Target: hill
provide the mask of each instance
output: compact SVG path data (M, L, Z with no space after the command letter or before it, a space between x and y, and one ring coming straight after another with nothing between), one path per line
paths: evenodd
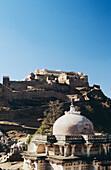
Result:
M71 84L64 83L54 82L48 84L45 79L41 80L21 81L21 82L14 81L10 81L6 76L3 84L0 84L0 127L2 131L6 132L10 130L16 130L23 131L27 133L33 133L38 129L38 133L51 133L53 124L57 118L64 114L64 111L69 110L70 100L73 99L75 107L75 109L81 111L81 114L84 115L92 121L94 125L96 131L100 132L102 131L107 133L111 133L111 129L110 125L111 119L111 100L104 95L99 86L95 85L91 88L88 84L74 86ZM78 82L79 80L81 78L78 78ZM70 74L72 75L72 71ZM75 72L74 75L75 77Z

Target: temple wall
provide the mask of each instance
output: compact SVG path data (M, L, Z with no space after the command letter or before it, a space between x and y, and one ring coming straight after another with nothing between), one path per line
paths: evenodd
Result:
M39 160L37 164L37 170L52 170L51 167L51 166L48 161L43 160Z
M51 166L53 170L97 170L95 169L94 169L94 165L92 164L86 164L88 163L84 164L80 164L78 163L77 165L77 161L75 165L73 164L74 165L71 164L70 166L70 163L67 163L63 165L56 164L52 163Z
M88 163L84 161L83 162L79 161L76 161L72 163L70 161L66 163L60 164L62 163L59 163L49 162L44 159L40 159L36 161L32 161L28 159L26 159L28 160L24 159L24 164L23 169L26 170L31 170L33 167L33 170L96 170L111 169L111 167L109 164L107 167L104 165L99 165L103 162L96 162L96 164L94 163Z
M37 146L33 143L32 142L28 144L28 151L37 153Z

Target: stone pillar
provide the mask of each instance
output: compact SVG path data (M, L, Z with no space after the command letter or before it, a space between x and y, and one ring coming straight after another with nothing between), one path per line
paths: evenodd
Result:
M62 149L64 149L61 147L64 147L60 145L59 147L60 153L59 153L62 157L64 154Z
M79 170L81 170L81 161L80 164L77 166L79 166Z
M101 144L99 144L99 154L101 154Z
M103 148L104 148L105 155L107 155L107 145L105 144L103 144Z
M53 147L53 152L55 156L56 154L56 150L55 146L56 148L55 144Z
M65 170L66 169L62 166L61 165L61 170Z
M90 155L90 150L92 146L93 145L89 144L85 146L87 146L87 157L91 156Z
M82 146L81 144L81 151L82 155L85 155L84 148L83 144Z
M28 169L29 167L29 165L26 159L25 160L23 167L23 168L27 169L26 168Z
M75 156L75 149L76 145L71 145L72 149L72 151L71 156Z
M93 164L93 169L96 170L97 170L96 166L97 165Z
M37 169L37 162L35 160L34 164L35 166L35 170Z
M93 166L94 170L98 170L98 163L94 161L93 162Z
M38 152L38 145L35 145L35 148L37 154Z
M28 159L28 167L31 168L31 163L32 161Z
M64 146L64 156L67 157L67 150L68 146Z
M27 164L27 161L24 157L24 162L23 166L24 168Z
M48 149L48 145L45 145L46 155L49 155Z

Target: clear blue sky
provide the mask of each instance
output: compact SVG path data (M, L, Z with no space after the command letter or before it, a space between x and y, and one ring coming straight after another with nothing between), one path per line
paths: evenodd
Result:
M111 70L111 6L111 0L0 0L0 78L2 82L2 76L6 75L10 76L11 80L21 80L25 77L31 72L34 72L36 68L43 69L41 68L54 69L61 69L65 71L69 71L82 72L89 76L89 81L90 85L97 84L101 85L101 88L106 95L111 98L111 78L110 74Z

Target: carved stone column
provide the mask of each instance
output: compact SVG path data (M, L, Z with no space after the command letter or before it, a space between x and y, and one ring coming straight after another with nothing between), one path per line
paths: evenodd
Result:
M63 150L63 146L60 145L59 148L61 157L62 156L64 155Z
M66 168L65 167L61 167L61 170L65 170ZM53 170L52 168L51 170Z
M34 161L35 169L37 169L37 161Z
M34 147L35 147L35 151L38 155L38 145L35 144Z
M45 145L46 155L49 155L48 149L48 145Z
M81 151L82 155L85 155L84 148L83 144L82 146L81 144Z
M81 170L81 161L79 164L79 170Z
M67 157L67 150L68 146L64 146L64 156Z
M94 170L98 170L98 163L94 161L93 162L93 166Z
M107 144L103 144L103 148L104 148L105 155L107 155Z
M72 168L71 166L71 170L74 170L73 166Z
M76 145L71 145L72 149L72 151L71 156L75 156L75 149Z
M55 156L56 154L56 146L54 144L53 148L53 152Z
M101 144L99 144L99 154L101 154Z
M90 150L92 146L93 145L89 144L85 146L87 146L87 157L91 156L90 155Z

